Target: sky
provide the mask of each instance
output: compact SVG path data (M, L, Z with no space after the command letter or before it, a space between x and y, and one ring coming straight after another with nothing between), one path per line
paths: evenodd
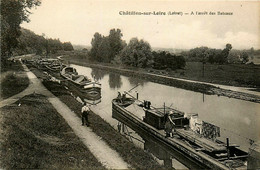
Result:
M75 45L85 45L90 46L93 35L97 32L105 36L109 35L110 29L117 28L121 29L123 35L122 39L128 43L130 39L136 37L149 42L152 47L187 49L203 46L214 48L225 48L226 43L231 43L234 49L248 49L252 47L256 49L260 49L260 1L199 1L151 0L147 1L125 0L105 0L101 1L91 0L42 0L42 4L35 9L31 10L30 23L24 23L20 26L29 29L39 35L45 34L49 38L58 38L63 42L69 41ZM126 15L127 11L134 13L151 12L151 15ZM232 15L219 15L217 12L232 13ZM169 15L169 11L173 14L182 12L183 15ZM165 12L166 15L154 15L153 12L161 14ZM215 15L209 13L214 11ZM205 15L198 15L199 12Z

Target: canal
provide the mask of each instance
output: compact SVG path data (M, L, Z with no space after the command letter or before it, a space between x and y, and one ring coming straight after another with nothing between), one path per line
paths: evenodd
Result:
M161 107L165 104L166 105L187 113L198 113L199 118L220 127L221 131L221 137L218 138L222 141L225 141L228 136L231 143L239 144L241 149L247 151L250 146L250 140L256 141L260 141L260 117L259 112L260 104L226 97L213 95L204 95L204 94L173 87L159 84L132 77L128 77L106 71L72 64L71 66L75 68L78 72L80 74L86 75L94 80L98 80L102 85L101 93L102 97L100 103L91 107L92 110L115 128L117 129L118 121L112 118L112 108L111 100L117 96L118 91L123 92L131 89L136 86L131 92L134 97L138 91L140 101L141 100L149 100L154 107ZM141 147L145 147L142 142L135 141L136 144ZM136 115L141 118L145 115ZM155 148L157 146L149 144ZM178 168L182 168L181 164ZM138 135L136 135L137 139Z

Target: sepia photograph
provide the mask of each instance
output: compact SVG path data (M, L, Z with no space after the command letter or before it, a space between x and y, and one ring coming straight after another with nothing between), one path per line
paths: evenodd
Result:
M216 1L202 0L50 0L1 0L1 23L0 120L0 169L260 169L260 0L222 0Z

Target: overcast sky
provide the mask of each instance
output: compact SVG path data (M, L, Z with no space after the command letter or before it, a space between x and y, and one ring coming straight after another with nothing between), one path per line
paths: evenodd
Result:
M107 0L103 1L87 0L42 0L42 4L36 10L32 10L33 14L30 15L31 22L22 24L22 27L29 29L40 35L43 33L49 38L58 38L62 41L69 41L73 44L90 45L95 32L99 32L103 35L107 36L111 28L118 28L122 30L123 38L127 42L134 37L148 41L152 47L175 48L187 49L202 46L207 46L213 48L224 48L227 43L231 43L234 49L241 49L254 47L256 49L260 49L260 3L256 1L247 2L227 1L210 2L204 1L168 1L164 0L158 1L143 1ZM166 15L119 15L120 11L151 12L166 12ZM168 15L168 11L175 12L182 12L188 14L183 16L175 15ZM217 11L233 13L233 15L218 15ZM208 15L196 15L196 12L208 12ZM216 15L209 15L209 12L216 12ZM194 11L194 15L190 14Z

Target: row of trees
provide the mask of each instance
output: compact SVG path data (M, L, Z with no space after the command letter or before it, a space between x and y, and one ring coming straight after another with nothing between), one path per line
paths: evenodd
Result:
M243 50L230 50L232 49L232 45L230 44L226 44L226 48L222 49L224 50L218 49L214 49L206 47L198 47L182 53L186 58L187 60L191 61L195 61L208 62L212 64L215 63L219 64L230 63L245 63L249 61L249 56L247 52Z
M42 1L38 0L1 0L1 60L4 61L8 57L12 55L32 53L43 54L55 53L59 50L71 51L74 48L70 42L61 43L59 39L47 39L43 36L36 35L36 34L29 30L21 28L20 25L23 22L30 22L29 18L30 10L31 9L40 5Z
M29 30L22 28L20 37L16 40L18 40L18 44L16 48L14 49L14 53L18 54L18 55L31 53L35 53L39 55L44 54L48 55L49 54L54 54L58 51L62 50L66 51L70 51L74 50L72 45L70 42L66 42L62 43L59 39L49 39L44 37L44 35L40 36Z
M164 69L169 68L173 70L178 69L184 68L186 64L184 57L180 55L175 55L168 52L162 51L157 52L153 51L154 61L154 66L152 66L156 69Z
M103 36L99 33L95 33L91 43L92 47L90 51L90 56L92 60L100 62L105 62L109 63L111 62L118 63L122 63L126 65L143 68L148 67L153 67L157 69L161 69L168 68L172 69L183 68L185 65L185 61L184 57L180 56L176 56L176 55L165 52L153 52L149 43L141 39L135 38L131 39L128 44L122 39L123 34L122 34L120 29L111 29L109 36Z

